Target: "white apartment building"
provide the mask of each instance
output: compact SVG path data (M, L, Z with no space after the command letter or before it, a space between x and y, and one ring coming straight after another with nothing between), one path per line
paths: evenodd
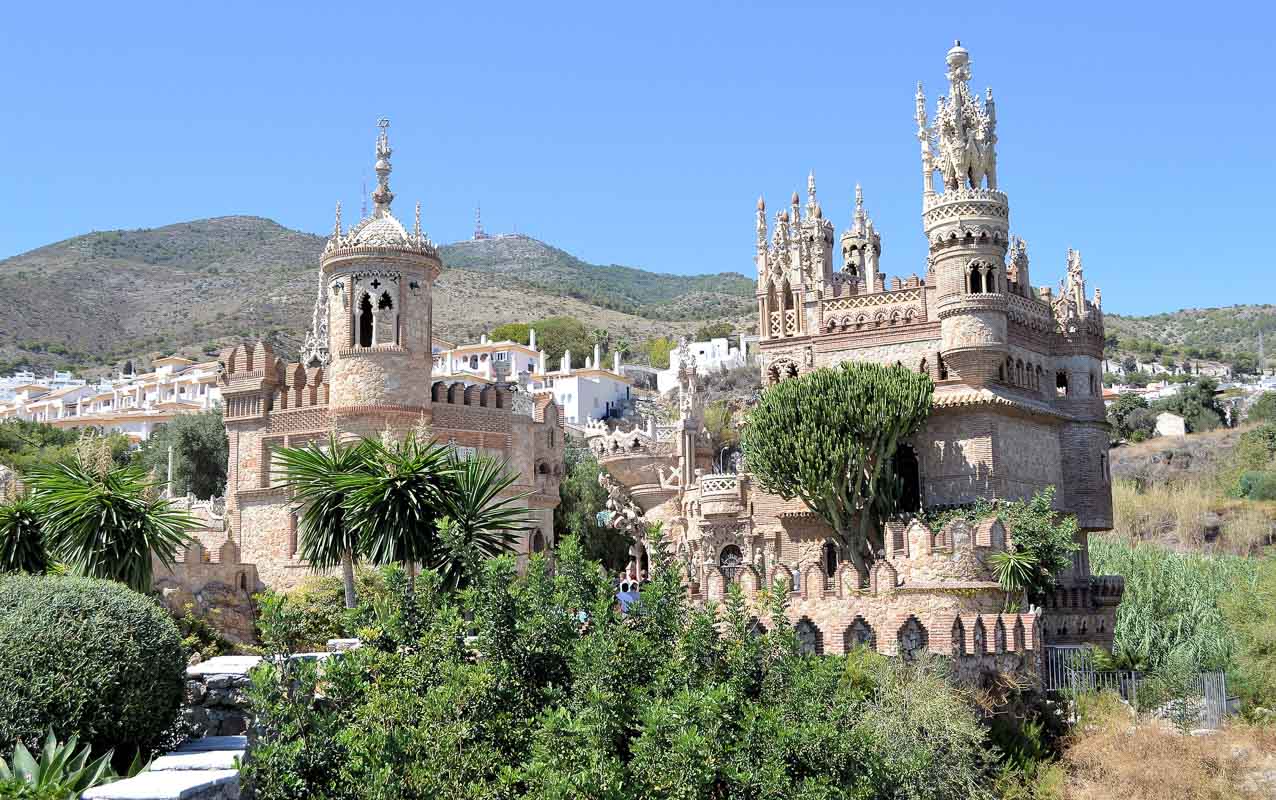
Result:
M537 371L542 357L535 345L535 334L532 330L529 346L508 340L497 342L489 341L485 334L478 343L457 346L436 340L433 356L433 377L488 383L500 380L518 381L521 374L531 374ZM449 346L445 348L439 347L440 343Z
M22 370L7 376L0 376L0 403L12 402L15 398L17 389L32 386L43 386L51 390L56 390L73 387L81 387L87 385L87 380L75 377L70 371L57 371L47 376L38 376L30 370Z
M95 385L65 386L57 389L41 384L28 384L15 388L13 401L0 404L0 419L24 419L69 428L91 426L122 433L137 441L147 439L155 428L179 414L208 410L221 401L217 382L221 370L217 361L197 363L189 359L171 356L155 360L152 372L139 375L122 375Z
M725 369L732 369L746 365L746 354L743 347L732 347L728 338L717 338L703 342L691 342L685 345L696 358L696 370L698 374L705 375ZM683 344L671 349L669 359L670 367L657 373L657 389L662 394L669 391L678 385L678 365L683 354Z
M622 374L620 353L613 353L613 364L610 370L602 367L601 348L595 344L593 356L586 358L584 369L572 369L570 352L564 354L559 370L550 373L543 369L544 357L540 359L541 370L529 377L532 394L550 393L559 407L565 423L582 426L592 420L601 420L613 415L620 415L632 399L633 381Z

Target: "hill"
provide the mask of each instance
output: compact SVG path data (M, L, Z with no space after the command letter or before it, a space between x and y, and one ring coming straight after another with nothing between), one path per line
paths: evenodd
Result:
M174 352L197 358L211 355L227 344L264 335L285 352L295 352L310 323L318 261L325 237L287 229L265 218L234 216L181 223L153 229L89 233L0 261L0 375L23 363L37 368L109 368L130 359ZM688 331L704 321L724 318L752 326L753 282L741 275L674 276L629 267L593 265L529 237L502 237L441 247L445 268L435 290L435 335L467 341L498 324L564 314L635 341L655 335Z
M1192 308L1149 316L1135 317L1105 313L1105 327L1109 338L1116 336L1119 341L1115 349L1120 352L1147 353L1153 349L1148 344L1160 345L1167 351L1179 352L1190 358L1213 358L1231 362L1247 354L1256 357L1259 349L1258 337L1261 330L1266 336L1266 349L1269 355L1276 346L1276 304L1253 304L1214 308Z

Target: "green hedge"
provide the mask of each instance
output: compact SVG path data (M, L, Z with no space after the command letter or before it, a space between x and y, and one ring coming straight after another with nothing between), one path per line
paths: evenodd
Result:
M34 749L50 727L61 740L75 734L99 751L114 747L117 753L151 746L175 719L183 689L185 663L180 635L169 615L150 599L117 583L98 579L0 574L0 751L7 755L19 738Z

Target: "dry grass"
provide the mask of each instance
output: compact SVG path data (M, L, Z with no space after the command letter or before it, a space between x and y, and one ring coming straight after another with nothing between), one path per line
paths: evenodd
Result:
M1062 796L1068 800L1238 800L1271 797L1276 790L1276 729L1235 725L1211 735L1183 736L1164 722L1136 718L1114 695L1106 694L1089 700L1061 764L1067 776Z
M1204 529L1213 505L1219 499L1208 481L1197 478L1186 478L1172 483L1156 483L1141 493L1133 482L1122 480L1115 481L1113 488L1115 533L1133 542L1153 541L1180 548L1198 548L1204 543Z

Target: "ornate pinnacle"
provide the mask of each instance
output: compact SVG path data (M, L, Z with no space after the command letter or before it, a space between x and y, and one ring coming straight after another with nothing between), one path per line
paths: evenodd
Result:
M421 204L419 200L415 207L415 215L414 234L417 239L421 238Z
M816 204L816 183L813 170L811 170L808 177L808 184L807 188L808 200L808 207L813 208Z
M339 239L341 235L341 202L337 201L335 209L335 217L333 233L333 239Z
M390 160L392 150L389 144L387 131L390 124L388 118L381 117L376 124L380 130L376 144L376 156L375 169L378 180L377 189L372 193L375 206L374 214L379 217L390 213L390 206L394 198L389 186L389 176L392 170Z

